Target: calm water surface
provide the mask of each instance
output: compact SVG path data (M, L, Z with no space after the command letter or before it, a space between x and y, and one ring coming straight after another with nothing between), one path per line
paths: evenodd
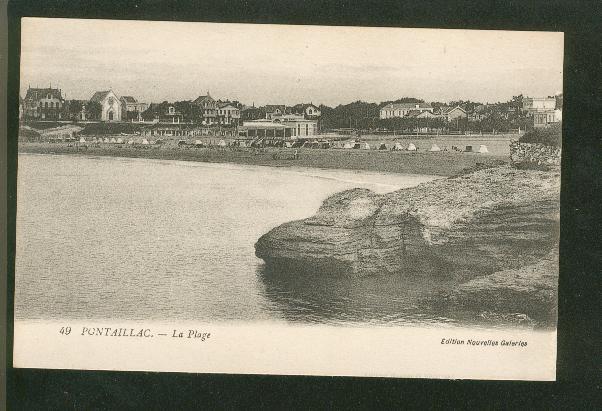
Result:
M159 160L85 157L21 154L19 158L15 310L17 319L118 319L122 320L271 321L291 322L399 324L404 323L452 324L458 320L441 315L435 304L424 304L430 294L450 285L438 279L406 279L395 277L356 279L328 278L320 279L275 277L265 274L263 262L254 256L254 244L261 235L283 222L311 216L327 196L345 189L362 186L382 193L417 184L433 177L330 170L286 169Z

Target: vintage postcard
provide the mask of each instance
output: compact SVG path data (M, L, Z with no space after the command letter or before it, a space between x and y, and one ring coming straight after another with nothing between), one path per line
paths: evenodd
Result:
M21 40L14 321L14 366L28 368L169 371L173 372L539 380L555 380L563 72L563 33L496 31L23 18Z

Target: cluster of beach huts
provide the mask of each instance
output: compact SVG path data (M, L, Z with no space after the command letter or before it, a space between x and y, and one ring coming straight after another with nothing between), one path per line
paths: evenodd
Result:
M366 141L355 140L331 141L324 140L322 141L307 141L299 147L308 148L322 148L345 149L376 150L407 151L413 152L421 149L411 141L406 145L399 141L391 143L380 142L376 142L372 145ZM484 145L479 145L479 147L469 145L462 149L456 146L452 146L453 151L482 153L489 153L488 148ZM447 147L441 148L436 143L432 143L430 147L427 151L431 152L448 151Z

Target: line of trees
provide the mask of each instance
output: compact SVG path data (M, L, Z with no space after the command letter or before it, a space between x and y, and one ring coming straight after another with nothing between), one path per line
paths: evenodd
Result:
M458 100L447 103L439 102L430 102L435 112L439 111L443 107L453 107L460 106L468 113L474 112L478 107L482 118L478 119L465 116L449 122L443 118L400 118L380 119L380 109L389 103L424 103L424 100L411 97L405 97L395 100L385 101L378 104L359 101L334 107L321 105L321 130L348 128L363 130L387 129L392 130L407 130L419 128L442 129L462 132L467 131L479 132L484 131L491 131L502 132L520 128L524 130L533 128L533 120L522 113L523 95L513 96L510 101L488 105L468 100Z

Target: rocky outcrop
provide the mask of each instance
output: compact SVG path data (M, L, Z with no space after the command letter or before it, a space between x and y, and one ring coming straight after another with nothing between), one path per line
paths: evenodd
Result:
M518 168L529 169L539 169L546 170L559 167L561 160L561 149L558 147L551 146L538 143L521 143L517 141L513 141L510 145L510 158L513 165Z
M542 258L539 262L516 269L504 270L466 282L455 287L447 297L448 303L468 309L473 308L478 310L486 307L487 311L482 312L481 316L491 316L493 312L497 316L514 316L519 323L527 321L545 325L555 325L557 316L558 263L558 250L555 246L550 253Z
M314 217L287 223L275 228L260 238L256 244L256 255L277 272L300 274L362 276L395 273L406 275L445 275L467 280L502 270L532 264L548 253L558 240L560 174L556 172L521 170L507 166L482 170L450 178L437 180L384 195L378 195L366 189L355 189L336 194L326 199Z

